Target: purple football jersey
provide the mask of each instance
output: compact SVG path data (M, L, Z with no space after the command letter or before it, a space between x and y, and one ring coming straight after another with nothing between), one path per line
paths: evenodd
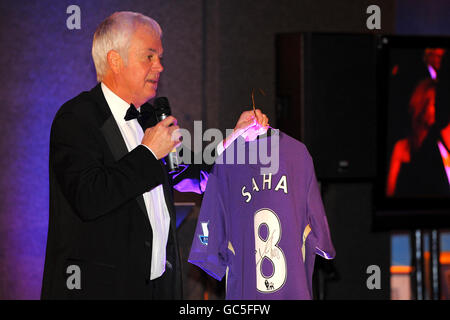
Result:
M245 142L239 137L217 160L208 180L189 257L189 262L198 266L219 281L226 275L226 299L312 299L312 275L314 267L315 253L327 259L334 259L335 253L314 170L312 159L304 144L277 130L272 130L272 134L264 136L252 142ZM269 167L268 162L260 153L265 148L273 163L278 161L270 173L262 173L261 168Z

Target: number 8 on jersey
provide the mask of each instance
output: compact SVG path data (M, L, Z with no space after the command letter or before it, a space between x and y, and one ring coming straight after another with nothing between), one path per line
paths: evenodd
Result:
M276 213L269 209L264 208L257 211L254 216L255 251L256 267L256 284L257 290L263 293L272 293L282 288L286 282L287 274L287 269L285 256L283 251L278 245L281 239L281 223Z

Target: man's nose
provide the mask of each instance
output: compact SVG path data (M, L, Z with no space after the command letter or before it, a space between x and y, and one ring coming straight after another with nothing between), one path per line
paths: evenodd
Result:
M163 66L160 58L159 57L154 65L154 69L159 72L161 72L165 69L164 68Z

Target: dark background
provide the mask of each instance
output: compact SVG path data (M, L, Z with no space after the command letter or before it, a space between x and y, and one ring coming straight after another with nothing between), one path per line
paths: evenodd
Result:
M366 26L366 7L376 3L381 9L381 34L450 34L450 3L443 1L395 0L390 1L342 0L286 0L276 1L200 0L58 1L2 1L0 5L0 104L2 108L0 146L2 171L0 181L0 299L39 299L48 224L48 149L50 125L55 113L64 102L97 83L91 53L92 36L97 25L113 12L124 10L137 11L156 19L163 29L164 70L159 87L159 95L169 97L174 115L178 118L180 126L193 131L193 120L203 120L203 128L233 128L239 114L251 103L250 94L252 88L262 87L268 95L257 101L276 127L276 34L297 32L370 33ZM372 233L370 225L371 212L373 208L372 183L348 180L326 183L323 188L325 205L337 254L335 263L340 275L339 280L329 284L329 299L389 299L389 233ZM372 264L380 265L383 279L381 290L367 290L365 269ZM69 30L66 26L66 8L74 3L81 8L81 30ZM317 132L340 129L317 121L315 128L307 124L318 119L305 113L305 141L308 147L308 134L312 140ZM180 232L186 244L191 242L188 230L199 204L199 197L178 196L180 200L197 203ZM340 104L327 106L329 113L320 114L326 123L339 113ZM362 107L351 120L360 122L362 116L370 129L373 125ZM336 149L352 152L352 141L340 141ZM322 150L311 146L313 155L320 164ZM366 175L365 166L358 161L356 173ZM187 277L193 288L206 283ZM333 173L336 168L323 165L323 169ZM365 84L355 78L354 85Z

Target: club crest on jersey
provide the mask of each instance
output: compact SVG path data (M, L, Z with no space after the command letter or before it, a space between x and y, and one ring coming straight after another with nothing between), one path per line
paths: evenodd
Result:
M269 290L272 291L274 290L274 286L273 282L269 282L266 278L265 283L266 288L269 292Z
M200 242L204 245L208 245L208 240L209 232L208 227L209 221L207 222L201 222L201 226L203 234L199 234L199 238Z

